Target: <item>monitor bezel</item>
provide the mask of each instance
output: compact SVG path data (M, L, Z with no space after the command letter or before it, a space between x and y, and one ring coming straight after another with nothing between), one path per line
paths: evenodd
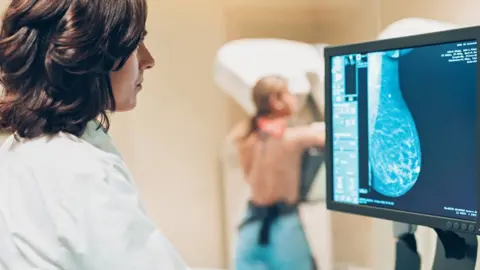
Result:
M331 79L332 75L330 66L332 57L341 55L374 52L441 44L472 40L477 40L477 51L479 51L480 39L480 26L474 26L411 36L372 41L347 45L335 46L329 46L324 49L325 71L325 110L326 132L326 164L327 168L326 183L326 189L327 209L347 213L424 226L435 228L453 230L452 225L463 224L476 226L474 232L466 231L461 228L458 231L471 233L480 235L480 231L477 227L475 221L471 221L465 220L397 210L366 205L358 205L335 202L333 196L332 127L332 109L333 104L332 100ZM480 142L480 118L478 114L480 110L477 109L477 141ZM480 166L477 166L477 193L480 194ZM478 61L477 64L477 93L480 93L480 83L478 83L478 78L480 78L480 70ZM477 143L477 153L480 153L480 143ZM480 105L480 94L477 94L477 101ZM480 204L480 197L476 207Z

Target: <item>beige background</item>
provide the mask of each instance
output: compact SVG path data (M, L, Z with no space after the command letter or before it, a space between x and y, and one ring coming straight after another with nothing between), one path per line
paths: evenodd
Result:
M337 44L373 39L383 27L398 19L406 17L423 17L449 21L461 24L475 24L479 19L480 2L473 0L313 0L292 1L288 0L207 0L203 1L191 0L162 1L150 0L148 43L157 59L157 67L146 78L146 89L141 95L138 108L132 113L120 117L115 121L113 135L120 145L138 182L151 215L192 266L223 267L226 263L222 208L222 185L219 169L219 157L221 142L231 126L244 117L243 112L213 85L211 71L214 53L225 41L245 37L279 37L314 42ZM370 233L373 227L370 219L336 213L333 217L335 241L335 261L352 262L366 266L373 265L373 256L366 247L371 244Z
M479 22L480 2L473 0L230 0L149 0L148 38L147 43L157 61L156 68L146 74L144 91L140 95L137 109L130 113L115 116L111 133L123 154L139 186L149 212L161 229L171 240L189 264L196 267L223 267L227 264L222 185L219 158L222 142L231 127L245 116L235 103L224 95L213 83L211 71L215 52L225 41L245 37L279 37L305 41L338 44L373 39L383 27L396 20L407 17L422 17L448 21L460 24L475 24ZM334 221L335 261L350 262L365 266L373 265L373 256L383 256L379 253L373 255L368 247L372 244L371 231L375 229L371 219L343 214L333 214ZM7 0L1 0L4 6Z

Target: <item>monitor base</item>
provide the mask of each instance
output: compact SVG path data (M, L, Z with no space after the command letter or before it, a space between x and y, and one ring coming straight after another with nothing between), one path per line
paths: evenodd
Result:
M437 240L436 251L432 270L450 270L454 269L471 270L475 270L478 246L477 236L473 234L462 233L450 231L448 230L434 229L437 234Z
M396 253L395 270L421 270L421 262L420 255L418 254L415 236L414 233L404 233L406 234L399 235L397 239L396 246Z
M478 244L477 238L475 234L460 233L447 230L434 229L437 235L437 242L435 255L432 270L474 270L476 263ZM416 241L414 233L406 233L398 236L396 244L396 253L395 270L421 270L421 259L417 249Z

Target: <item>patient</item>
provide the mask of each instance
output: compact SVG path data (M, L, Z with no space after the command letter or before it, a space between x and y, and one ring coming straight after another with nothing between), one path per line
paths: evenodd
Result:
M324 147L325 141L325 131L323 123L298 127L287 127L287 121L295 113L297 100L295 96L289 92L287 79L276 76L268 76L259 80L253 88L253 98L257 111L251 120L249 131L237 140L237 145L242 165L251 194L247 212L241 226L237 247L236 270L275 269L284 269L309 270L314 269L311 252L298 215L298 210L302 155L305 149L313 146Z

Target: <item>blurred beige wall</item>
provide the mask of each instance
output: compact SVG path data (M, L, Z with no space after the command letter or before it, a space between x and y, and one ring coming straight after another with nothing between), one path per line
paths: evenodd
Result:
M272 37L292 39L308 42L319 42L339 43L351 40L362 40L360 33L368 33L367 37L374 37L375 31L371 31L368 25L376 25L377 21L368 19L368 8L359 2L352 6L346 1L322 1L306 0L293 2L289 0L248 1L242 0L212 0L199 2L191 0L162 2L151 0L149 8L148 35L147 42L157 60L156 68L146 76L144 91L140 94L138 108L132 113L115 116L111 134L119 146L138 183L148 210L154 220L171 240L190 265L197 267L224 267L226 263L226 243L219 163L220 147L229 129L246 116L240 107L228 98L213 84L212 67L215 52L225 42L242 37ZM351 35L335 33L332 29L347 27L341 17L348 17L356 25ZM347 223L353 218L346 216ZM348 234L341 234L348 238Z
M300 1L282 0L216 0L200 1L189 0L173 1L162 1L150 0L148 44L157 59L157 66L146 78L145 90L141 95L138 108L133 112L124 116L118 116L114 124L113 136L120 146L138 182L149 212L191 266L222 267L226 265L222 186L219 170L218 157L222 140L232 126L246 116L240 107L213 85L211 70L214 53L225 41L248 37L276 37L311 42L323 42L334 44L357 42L373 39L386 26L396 20L407 17L424 17L468 25L477 23L477 12L480 8L480 3L473 0L361 0L304 0ZM370 248L373 244L371 234L375 227L372 219L357 216L335 213L333 217L334 253L336 262L350 262L362 266L371 266L375 264Z
M213 59L216 51L225 40L224 25L219 0L193 1L180 0L170 1L154 1L149 1L148 36L146 42L156 59L157 63L155 69L146 74L143 92L139 95L138 106L135 111L124 115L118 115L114 120L112 135L118 143L137 182L149 213L155 221L191 266L199 266L220 267L224 265L221 190L218 166L218 150L221 142L227 131L226 99L213 84L211 72Z
M147 42L157 60L156 68L146 75L144 91L140 94L138 108L133 112L115 117L111 134L117 142L138 183L148 210L154 220L171 240L190 265L197 267L224 267L226 263L226 238L224 232L224 217L218 156L221 144L229 129L239 120L245 117L244 112L214 85L211 71L215 52L225 41L246 37L277 37L312 42L338 43L364 40L375 36L378 21L369 16L369 10L377 8L371 0L367 6L358 1L352 5L347 1L308 1L273 0L257 1L233 0L223 1L217 0L201 1L151 1L149 8L148 35ZM368 230L369 219L358 222L359 217L339 215L339 223L355 222L360 230ZM364 260L363 252L357 252L354 259L342 255L341 260ZM349 241L349 232L341 232L339 242ZM354 242L352 247L360 247L365 244ZM338 249L343 250L347 247L339 244ZM351 28L350 34L344 32Z

